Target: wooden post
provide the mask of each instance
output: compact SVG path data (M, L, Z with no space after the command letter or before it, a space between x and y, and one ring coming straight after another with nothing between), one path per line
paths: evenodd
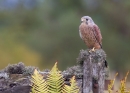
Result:
M92 80L91 76L92 72L91 73L92 69L92 67L91 63L92 65L91 61L92 63L91 59L91 55L86 56L89 57L85 59L83 63L83 93L90 93L92 89Z
M96 52L91 52L90 54L89 50L82 50L80 51L80 55L78 59L80 59L80 63L81 61L83 65L83 93L104 93L104 89L105 73L105 66L104 61L105 63L106 56L105 52L101 49L97 50L94 51Z

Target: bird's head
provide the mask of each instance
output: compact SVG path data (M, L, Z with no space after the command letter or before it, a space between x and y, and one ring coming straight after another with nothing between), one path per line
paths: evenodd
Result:
M94 22L91 17L87 16L83 16L81 19L82 24L83 23L90 24L94 24Z

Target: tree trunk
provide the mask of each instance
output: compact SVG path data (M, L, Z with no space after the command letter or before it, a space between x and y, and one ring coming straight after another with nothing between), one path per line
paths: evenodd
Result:
M104 93L104 89L105 73L105 62L104 64L106 56L105 52L101 49L98 50L93 51L95 52L89 52L89 50L81 50L80 54L79 58L80 56L80 60L83 64L83 93Z

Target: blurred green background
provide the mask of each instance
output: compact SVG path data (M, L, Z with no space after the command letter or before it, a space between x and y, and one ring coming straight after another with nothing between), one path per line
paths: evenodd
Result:
M76 59L78 56L80 50L87 48L83 41L79 38L79 32L80 18L85 15L91 16L95 22L99 27L101 31L103 39L103 48L107 54L107 58L110 68L115 71L121 73L128 71L130 67L130 0L103 0L105 1L99 0L0 0L0 64L0 70L9 64L12 64L24 61L25 65L37 66L42 69L49 68L49 69L53 66L56 61L58 61L58 66L61 71L71 66L76 65Z

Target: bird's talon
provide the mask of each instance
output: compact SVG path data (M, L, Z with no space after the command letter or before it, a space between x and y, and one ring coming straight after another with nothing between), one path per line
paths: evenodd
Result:
M89 49L90 54L92 52L95 52L95 47L93 47L90 51Z
M93 47L93 49L91 51L95 52L95 47Z

